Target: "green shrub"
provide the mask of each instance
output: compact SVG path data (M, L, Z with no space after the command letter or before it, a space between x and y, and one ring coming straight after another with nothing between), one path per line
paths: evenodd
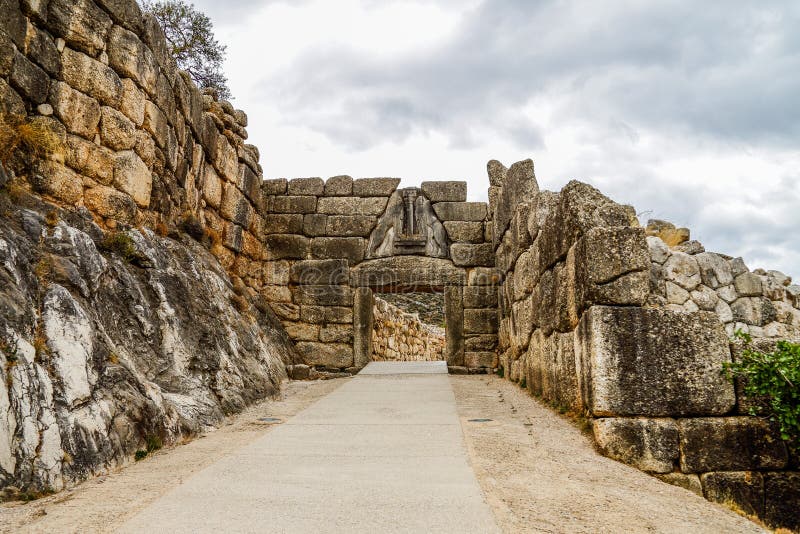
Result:
M138 450L135 452L135 456L134 456L136 461L139 461L143 459L148 455L148 451L144 450Z
M137 252L132 238L126 232L115 232L106 236L103 241L101 247L105 251L117 254L122 257L125 261L130 262L136 258Z
M738 330L734 337L744 345L739 361L725 364L725 371L729 379L739 378L743 381L745 394L756 404L750 409L751 414L766 417L777 424L782 438L792 449L797 450L800 443L800 345L786 341L778 341L773 352L761 352L752 348L752 337Z

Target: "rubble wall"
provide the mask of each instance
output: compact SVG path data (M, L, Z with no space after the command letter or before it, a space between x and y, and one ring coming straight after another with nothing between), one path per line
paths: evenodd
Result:
M490 202L497 270L503 281L499 291L499 365L501 373L560 410L590 419L596 444L603 453L719 502L729 502L774 524L797 528L800 491L798 464L770 422L748 415L746 397L722 373L724 363L732 361L731 333L738 328L763 337L797 338L796 286L782 273L749 272L741 260L705 252L699 243L688 241L688 232L655 223L642 229L632 208L615 203L587 184L572 181L558 193L539 191L530 159L506 168L496 161L489 162Z
M373 311L374 323L372 341L372 361L435 361L444 359L445 339L445 332L444 328L424 323L420 320L418 315L406 312L376 296Z

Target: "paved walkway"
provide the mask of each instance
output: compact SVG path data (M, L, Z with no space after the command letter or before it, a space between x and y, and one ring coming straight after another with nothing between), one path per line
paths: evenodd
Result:
M195 475L159 499L121 527L120 532L371 532L427 532L492 533L498 530L468 461L453 394L444 362L372 362L354 379L259 439Z

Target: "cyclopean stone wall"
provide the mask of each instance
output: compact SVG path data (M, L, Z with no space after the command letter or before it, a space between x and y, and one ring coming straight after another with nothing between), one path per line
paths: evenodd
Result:
M551 404L590 418L598 448L605 454L721 502L729 501L773 524L799 528L800 480L798 464L769 422L747 415L748 400L722 375L723 363L733 360L730 336L734 328L749 329L751 334L778 337L797 337L795 287L780 273L748 272L741 260L704 252L698 243L688 241L688 231L658 221L642 229L632 208L615 203L587 184L572 181L558 193L539 191L530 159L506 168L496 161L489 162L490 208L497 268L504 281L499 291L499 365L505 375Z
M29 121L51 138L46 154L37 155L23 145L0 165L0 485L35 491L59 489L132 460L135 453L190 436L278 390L296 353L281 324L256 292L262 282L263 230L261 179L257 148L245 144L246 115L198 90L184 73L177 72L156 19L142 16L135 0L0 1L0 113L4 138L13 134L16 123Z
M417 314L408 313L376 296L373 311L372 361L435 361L444 359L445 339L445 329L422 322Z
M173 233L179 227L187 227L199 238L203 237L223 266L257 291L263 280L260 262L263 258L262 175L257 147L246 144L247 116L229 103L217 101L213 91L200 91L184 72L179 71L169 53L163 32L153 16L143 16L135 0L51 0L47 2L8 0L3 3L0 25L0 114L5 121L27 116L50 130L60 140L53 154L36 162L11 162L12 171L47 199L64 207L86 207L103 229L143 226Z
M714 312L725 326L726 332L730 337L738 329L757 338L800 338L800 286L792 284L792 278L778 271L749 270L742 259L706 251L699 242L689 240L689 232L685 228L678 240L667 233L674 233L674 225L661 221L650 221L647 228L647 238L651 259L651 304L678 312L691 312L701 310ZM673 247L666 245L672 240Z
M400 179L339 176L323 180L319 178L276 179L265 181L266 262L262 265L268 282L260 292L269 301L304 359L291 369L292 376L303 377L326 373L354 372L372 359L373 290L444 291L448 338L446 359L453 368L489 369L493 367L496 326L496 295L492 286L497 280L491 273L494 257L488 235L486 203L466 202L466 182L424 182L420 188L397 189Z

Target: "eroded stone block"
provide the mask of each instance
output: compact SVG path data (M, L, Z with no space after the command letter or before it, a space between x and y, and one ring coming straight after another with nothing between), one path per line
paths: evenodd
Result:
M604 455L648 472L661 473L671 473L679 456L679 436L677 423L672 419L620 418L601 418L593 420L593 428L595 440Z

